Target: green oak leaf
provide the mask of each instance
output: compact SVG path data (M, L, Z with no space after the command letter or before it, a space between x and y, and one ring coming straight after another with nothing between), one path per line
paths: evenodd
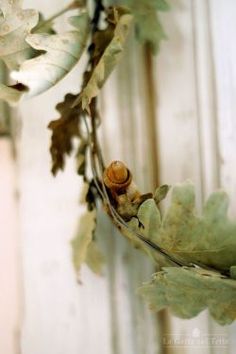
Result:
M145 243L138 239L135 233L138 233L159 246L161 246L159 240L158 235L158 231L161 227L162 220L161 218L161 214L157 206L157 198L159 203L163 196L167 194L169 187L166 185L164 185L159 187L154 195L154 199L149 199L143 202L139 208L136 217L134 217L128 222L129 230L124 229L126 228L121 228L122 233L131 241L133 245L146 253L160 266L167 266L172 264L165 256L155 250L153 250L145 244ZM178 256L172 257L178 260Z
M136 24L136 35L138 40L142 43L147 43L151 48L155 55L159 50L161 41L167 38L164 31L158 15L156 10L163 11L163 7L159 5L164 1L158 2L160 1L141 0L137 2L132 0L132 8L135 16Z
M181 318L188 319L194 317L208 307L211 316L221 325L231 324L236 318L236 280L223 277L214 272L198 269L183 267L184 268L167 267L155 274L150 282L143 285L139 290L139 292L149 304L152 309L157 312L169 306L173 314Z
M159 230L161 226L161 217L159 209L156 206L154 199L149 199L143 203L142 204L139 208L137 216L137 220L139 221L139 230L145 237L154 242L158 241L157 240L156 236L157 234L157 230Z
M74 107L82 103L82 109L89 111L89 105L92 99L97 96L100 90L111 73L115 67L120 58L124 48L126 41L132 22L132 17L129 13L119 10L121 9L114 8L114 19L115 27L112 33L108 34L106 30L104 32L107 38L111 37L111 39L107 44L91 74L88 81L79 96L75 101L73 105ZM110 26L109 29L110 32Z
M162 200L166 198L168 191L169 193L170 187L171 186L164 184L166 185L163 185L156 189L154 196L155 203L158 205Z
M163 29L162 25L160 21L158 12L168 11L169 7L168 3L164 0L121 0L117 3L129 7L134 16L135 28L136 36L139 42L143 44L148 44L151 48L153 53L156 54L159 50L161 41L167 38ZM114 1L110 0L111 4Z
M236 223L229 220L227 216L228 200L226 193L222 191L218 191L212 194L208 199L205 205L201 217L197 212L195 206L195 197L194 188L191 183L187 182L173 187L171 203L162 217L153 199L149 199L142 204L137 214L140 224L137 231L141 232L146 238L150 239L172 255L188 263L193 263L200 264L220 270L229 270L230 267L236 264Z
M162 226L159 232L159 241L162 246L170 252L179 256L190 262L199 262L220 270L228 270L231 266L236 264L236 223L229 220L227 216L227 212L229 201L225 192L221 191L217 191L211 194L204 206L202 216L198 215L195 208L195 197L194 188L191 183L185 183L173 188L171 204L166 213L163 219Z

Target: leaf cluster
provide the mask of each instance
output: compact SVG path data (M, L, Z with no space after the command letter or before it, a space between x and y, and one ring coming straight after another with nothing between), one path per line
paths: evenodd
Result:
M132 221L133 230L138 231L171 254L184 262L188 267L165 267L159 272L154 275L151 281L143 286L139 291L154 310L158 311L166 307L170 307L174 314L183 318L192 318L207 307L213 318L222 325L231 323L236 317L236 285L235 276L236 254L236 223L229 220L227 216L228 202L228 196L222 191L217 191L210 196L203 208L202 216L198 215L195 206L195 200L194 187L190 182L173 187L170 205L162 217L154 199L147 200L140 206L137 216L139 223L135 220Z

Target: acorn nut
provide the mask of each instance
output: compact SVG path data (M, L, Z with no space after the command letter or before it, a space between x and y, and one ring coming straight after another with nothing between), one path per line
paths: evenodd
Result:
M121 189L126 189L130 184L132 180L132 176L130 172L123 162L119 161L113 161L105 170L103 178L104 180L105 185L110 189L116 191L123 190Z

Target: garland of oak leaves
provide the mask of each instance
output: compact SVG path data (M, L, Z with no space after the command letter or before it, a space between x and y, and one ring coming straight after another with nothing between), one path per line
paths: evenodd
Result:
M64 168L65 156L71 153L73 149L72 139L76 137L80 141L76 156L78 174L83 176L87 189L86 199L89 211L84 217L88 222L82 223L77 237L72 241L74 265L78 271L84 260L95 272L100 270L102 258L97 248L93 232L95 224L95 214L101 203L113 222L134 245L142 250L161 266L161 270L154 275L151 281L140 288L140 292L156 311L169 306L176 315L185 318L191 318L207 307L215 320L221 324L230 324L236 317L236 223L227 219L228 198L223 191L214 192L205 204L201 218L196 214L194 189L191 183L187 182L172 189L172 199L169 207L164 216L160 213L159 204L167 195L169 187L165 185L158 188L154 194L140 194L132 179L131 173L122 162L116 161L105 167L97 133L100 120L97 104L98 93L120 58L127 38L134 23L136 34L141 43L147 43L155 53L158 49L160 41L165 37L157 12L169 10L165 0L120 0L121 6L104 7L101 0L96 1L91 21L86 11L86 1L74 1L64 9L48 20L39 19L38 13L34 10L22 10L20 0L0 0L0 56L10 70L16 84L10 85L0 84L0 98L12 104L18 102L24 97L30 97L40 93L53 86L69 72L78 61L85 49L89 36L88 59L80 94L67 94L63 102L59 103L56 107L60 114L60 118L51 122L48 127L52 130L51 154L53 175ZM51 22L57 17L68 11L78 9L83 11L69 20L74 29L62 34L55 33ZM103 13L105 16L106 29L99 29ZM88 177L91 169L93 178Z

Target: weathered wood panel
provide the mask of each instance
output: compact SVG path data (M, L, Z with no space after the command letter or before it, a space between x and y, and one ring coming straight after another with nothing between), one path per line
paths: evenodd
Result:
M78 196L82 185L75 174L73 161L69 160L65 173L55 179L50 176L49 134L45 126L57 115L53 108L68 90L77 91L79 87L78 80L80 69L76 69L55 89L22 105L21 110L23 125L20 146L20 208L24 278L25 311L22 338L22 353L27 354L75 354L79 352L111 354L153 354L163 352L162 323L147 308L134 291L142 281L149 279L149 275L153 270L152 265L138 252L132 249L128 244L109 223L101 222L99 226L100 243L107 257L107 268L103 277L96 277L85 267L81 273L82 285L77 284L71 262L70 240L76 228L77 220L82 210L78 203ZM173 10L161 17L169 39L162 46L161 53L154 63L156 85L155 104L156 121L150 120L153 113L148 110L149 98L146 61L140 49L130 44L128 59L124 60L103 91L101 102L103 125L101 136L107 163L113 159L122 159L129 165L141 189L145 191L153 188L159 177L161 182L172 184L190 178L196 183L198 207L211 191L222 185L234 197L235 185L235 133L234 105L235 53L232 33L236 33L235 23L235 2L222 0L204 1L175 0L171 2ZM206 312L191 321L184 321L170 317L169 333L173 336L213 335L226 332L211 322ZM61 7L66 1L50 2L40 1L39 8L49 14L55 11L55 6ZM180 347L164 348L167 353L199 353L199 347ZM230 348L201 348L201 353L233 353L233 339ZM156 129L155 141L150 139L150 129ZM25 6L35 7L36 1L27 0ZM230 213L235 215L235 200ZM231 326L230 330L232 337L236 326ZM153 163L154 156L159 156L159 161Z
M19 248L20 245L17 200L17 190L15 162L13 156L13 152L11 140L7 138L0 137L0 223L1 227L0 238L0 282L1 286L0 301L0 337L1 349L4 353L15 354L19 352L20 318L21 307L22 303L20 281L22 275Z
M27 354L40 354L44 353L63 354L75 354L85 352L91 354L95 351L110 354L110 314L108 281L106 277L97 277L85 268L81 275L83 285L78 285L71 260L71 251L70 242L76 231L79 216L83 209L79 204L79 196L82 186L82 181L75 175L75 167L72 159L68 161L66 171L53 178L50 172L50 158L49 153L50 133L47 127L50 120L55 119L58 115L54 108L57 102L61 101L67 91L75 92L79 90L81 71L80 67L74 71L59 85L45 94L22 104L21 109L22 122L23 126L20 145L21 197L20 205L21 209L22 239L24 270L24 281L25 307L24 320L22 332L22 353ZM37 7L47 15L50 15L67 3L67 1L39 2L33 1L25 1L25 6Z
M236 110L236 50L234 38L236 31L236 3L232 0L227 1L217 0L215 1L209 0L209 10L212 35L212 39L214 67L216 91L217 136L218 138L218 161L220 168L220 186L226 190L230 197L230 216L236 218L236 200L235 196L236 188L236 118L235 114ZM235 352L236 341L235 336L236 326L234 324L228 327L229 341L229 353Z
M156 63L157 101L158 132L160 152L160 167L161 183L165 183L172 184L180 182L190 178L196 185L197 203L199 207L203 200L202 177L201 154L201 142L199 138L199 115L197 97L197 91L195 54L195 36L193 24L193 10L191 1L173 1L171 13L162 16L162 21L169 40L162 44L161 51ZM182 320L171 317L169 330L166 334L168 339L173 343L175 339L182 338L187 345L183 346L173 345L168 347L170 353L198 353L200 349L193 345L188 345L188 340L191 340L196 330L201 336L209 333L207 313L203 313L191 321ZM205 353L209 353L209 348L201 348L201 352Z

